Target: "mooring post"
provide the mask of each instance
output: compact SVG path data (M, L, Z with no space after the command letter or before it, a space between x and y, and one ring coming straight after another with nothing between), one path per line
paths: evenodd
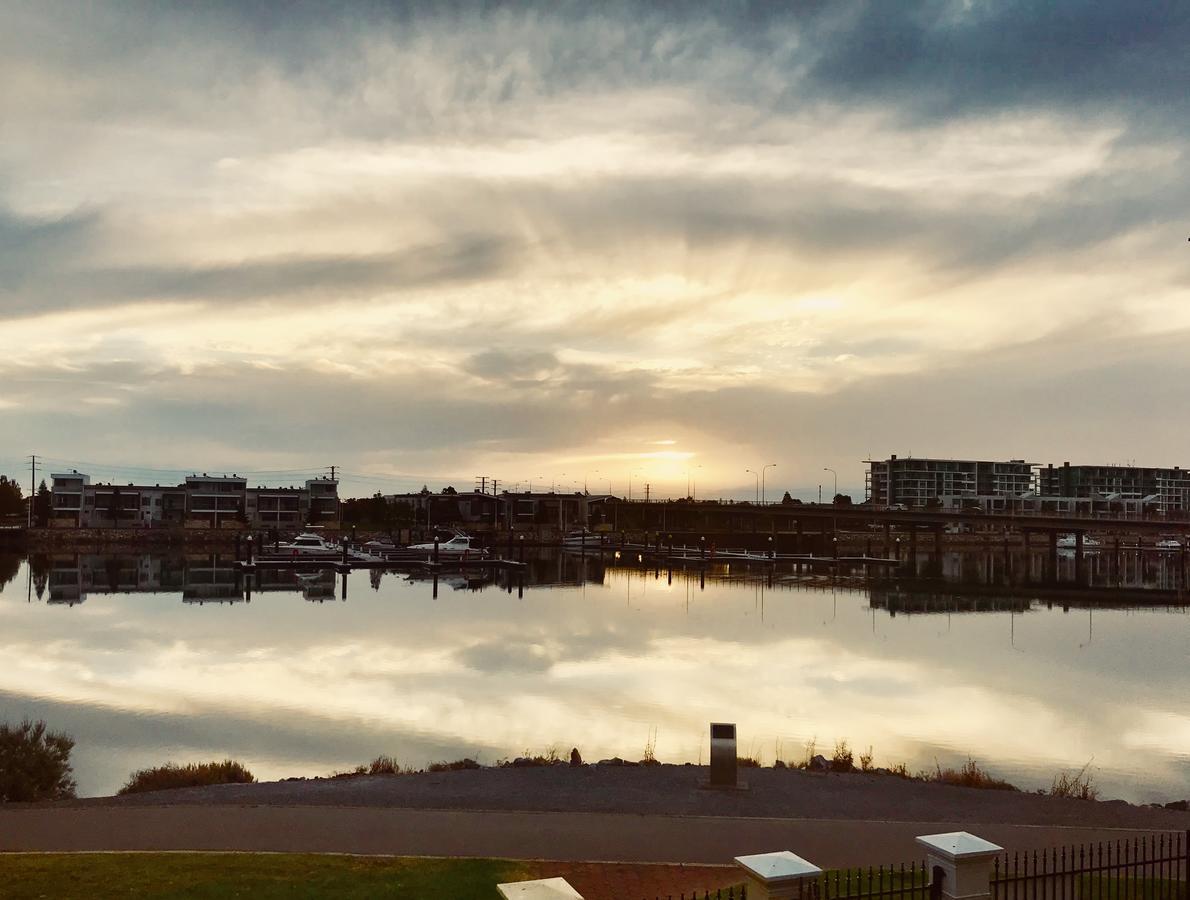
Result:
M916 842L927 850L927 870L933 874L934 883L931 895L945 900L990 900L992 870L995 857L1002 852L1003 848L967 832L953 832L916 837Z
M439 561L439 537L435 535L433 543L433 561L436 565ZM436 590L435 595L436 597Z

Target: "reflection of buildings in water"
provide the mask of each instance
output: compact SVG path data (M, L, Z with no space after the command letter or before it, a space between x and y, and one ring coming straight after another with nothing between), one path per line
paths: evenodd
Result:
M869 603L872 608L886 610L892 617L898 613L983 612L1025 612L1033 605L1031 599L1015 596L979 596L889 587L872 587L869 592Z
M180 592L185 603L232 602L250 599L244 588L260 591L285 591L302 594L305 599L320 602L335 597L335 572L329 569L315 570L303 573L290 569L260 569L248 585L230 559L219 555L180 557L142 555L115 555L81 554L52 557L48 577L49 603L73 605L84 602L89 594Z
M1081 583L1091 587L1110 587L1136 589L1177 590L1184 586L1184 561L1181 553L1138 552L1122 549L1118 556L1108 547L1084 553L1080 561L1073 551L1056 553L1056 571L1051 572L1054 557L1048 549L1034 548L1027 551L1015 550L1007 552L989 547L985 550L944 552L938 557L923 551L905 557L897 571L897 575L929 579L940 579L948 583L1009 586L1021 586L1055 581L1070 584Z

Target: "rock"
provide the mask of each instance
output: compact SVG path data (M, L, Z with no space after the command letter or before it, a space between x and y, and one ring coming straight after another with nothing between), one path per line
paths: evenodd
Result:
M831 767L830 763L823 755L814 755L810 761L808 768L812 771L829 771Z
M625 764L624 760L618 757L600 760L596 765L603 766L622 766Z
M572 748L570 755L570 766L574 767L583 766L583 761L580 753L577 748Z
M516 757L511 764L514 767L531 767L535 765L534 760L527 757Z
M1165 809L1177 811L1190 811L1190 801L1186 800L1180 800L1164 804Z

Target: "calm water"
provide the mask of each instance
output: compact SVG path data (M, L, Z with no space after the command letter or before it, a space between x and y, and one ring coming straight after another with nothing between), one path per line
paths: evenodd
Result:
M1160 802L1190 796L1190 617L1179 589L1183 576L1175 560L1133 560L1117 570L1098 557L1076 570L1072 558L1060 559L1059 580L1078 577L1092 588L1044 588L1020 583L1045 576L1045 558L980 554L918 558L915 568L876 582L719 566L708 573L654 571L635 562L543 553L521 579L442 577L436 584L397 573L358 571L344 579L331 573L279 574L252 591L250 601L225 560L142 556L0 559L0 719L42 718L76 737L75 766L82 795L111 793L139 766L231 756L264 778L330 773L387 753L412 766L469 755L488 763L507 756L578 746L586 759L641 756L651 734L665 761L705 761L708 721L737 721L742 752L798 759L812 737L828 756L837 738L857 749L874 746L877 765L905 761L914 769L962 762L968 755L1023 787L1047 787L1056 771L1090 762L1105 796Z

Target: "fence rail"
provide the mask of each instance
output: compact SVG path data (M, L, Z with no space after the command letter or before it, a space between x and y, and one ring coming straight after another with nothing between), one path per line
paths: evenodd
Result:
M1136 838L1031 852L1006 854L995 859L991 879L991 900L1190 900L1190 832L1147 835Z
M835 870L825 872L803 888L802 900L938 900L940 882L931 883L927 864L923 861L906 864ZM746 885L737 885L710 891L668 894L643 900L747 900Z

